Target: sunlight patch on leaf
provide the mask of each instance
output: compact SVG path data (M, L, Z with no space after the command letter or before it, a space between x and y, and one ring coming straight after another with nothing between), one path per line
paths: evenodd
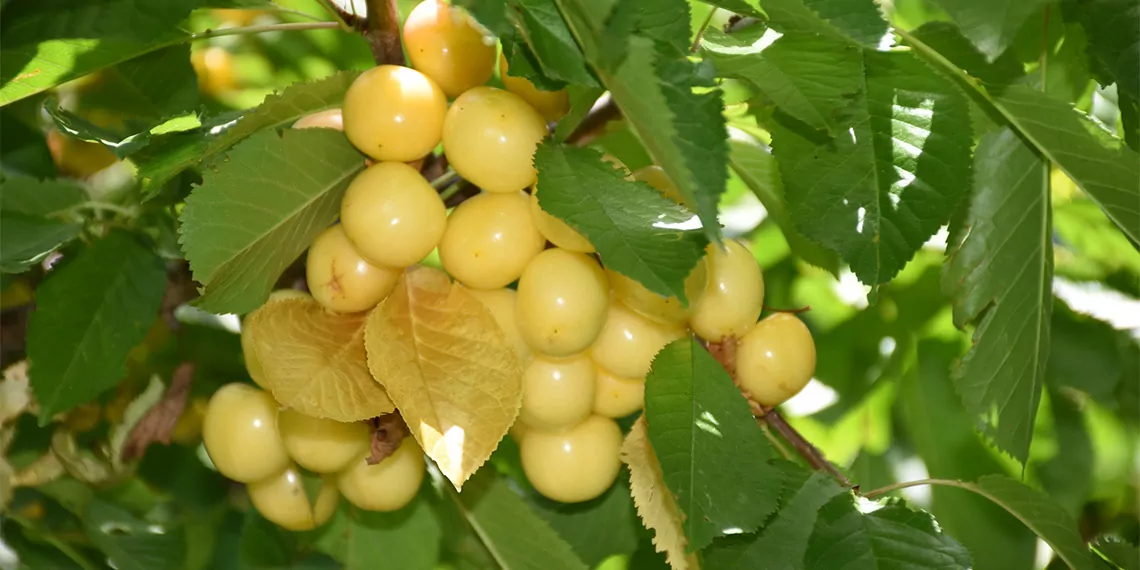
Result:
M439 270L418 267L409 269L399 281L391 295L368 316L365 332L369 368L376 381L384 386L418 442L457 489L488 459L515 420L521 405L522 369L514 348L485 305Z
M631 476L631 491L638 514L646 528L654 531L653 542L656 551L665 553L668 562L673 570L684 570L699 568L695 555L686 555L687 541L682 525L684 517L666 484L655 452L649 440L645 419L641 417L634 424L624 440L621 451L622 461L629 467Z

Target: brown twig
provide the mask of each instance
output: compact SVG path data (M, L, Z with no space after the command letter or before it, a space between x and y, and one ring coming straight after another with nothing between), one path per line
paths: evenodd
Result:
M374 465L393 454L400 446L404 438L410 434L401 414L397 411L371 419L374 429L372 437L370 454L367 459L368 465Z
M169 444L176 425L185 408L192 383L196 363L188 361L180 364L174 371L170 385L160 401L152 407L147 412L131 430L121 452L121 460L131 461L142 457L147 447L154 442Z
M741 389L749 404L753 415L761 425L771 427L803 457L812 468L829 474L844 487L852 487L850 480L836 467L826 459L821 451L808 441L783 418L775 408L766 408L751 398L750 394L743 390L736 377L736 356L737 340L732 336L721 341L705 344L706 348L728 372L734 383ZM787 452L780 447L781 452Z
M567 138L567 142L579 146L585 146L604 134L606 125L611 121L621 117L621 111L611 97L607 98L602 104L595 107L590 112L577 127Z
M370 47L377 64L404 65L405 61L400 33L398 15L396 7L396 0L366 0L367 12L363 33Z
M797 453L807 461L812 468L829 473L841 486L849 488L853 487L852 483L841 471L825 458L822 452L807 440L785 420L776 408L766 410L761 417L766 424L779 432L783 439L793 446Z
M763 308L765 311L776 312L794 314L801 314L812 310L810 305L802 307L789 309L774 308L763 304Z

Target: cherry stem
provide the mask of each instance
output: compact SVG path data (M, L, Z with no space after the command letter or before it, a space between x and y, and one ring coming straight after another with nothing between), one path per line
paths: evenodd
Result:
M367 16L363 33L368 42L374 57L378 65L404 65L405 61L399 26L399 21L396 6L396 0L366 0Z
M823 455L824 454L787 422L775 408L767 408L754 401L743 389L737 379L736 372L736 356L737 340L732 336L718 342L704 343L707 350L721 364L737 386L744 393L754 416L760 424L770 427L780 434L813 469L828 473L841 485L849 488L853 486L849 479ZM776 447L787 457L787 451L781 446Z
M798 308L786 309L775 308L763 305L764 310L774 312L794 314L801 314L812 310L810 305Z

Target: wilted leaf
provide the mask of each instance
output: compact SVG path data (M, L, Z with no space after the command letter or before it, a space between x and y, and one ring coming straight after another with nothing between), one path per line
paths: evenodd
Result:
M106 461L96 456L89 450L79 447L74 433L61 427L52 434L51 449L67 473L76 480L89 484L96 484L110 479L114 473L113 467Z
M129 461L141 458L147 447L153 442L170 443L172 435L185 407L189 395L195 368L194 362L185 362L175 369L170 386L158 401L145 408L145 414L129 428L125 422L120 427L123 439L120 447L113 447L112 461ZM125 417L131 418L133 402L128 408Z
M115 470L120 470L126 457L124 450L128 436L148 412L160 402L165 386L160 377L156 374L151 376L147 387L126 406L121 423L112 428L110 438L111 452L111 461Z
M27 409L31 401L31 396L28 377L28 363L25 359L10 366L3 371L3 379L0 383L0 423L3 423L20 415Z
M308 415L347 422L367 419L392 412L394 408L386 393L373 379L368 370L364 345L365 315L340 315L329 313L311 298L288 298L266 304L249 315L245 323L256 358L262 367L264 384L281 404Z
M369 368L377 381L383 384L416 439L457 489L486 461L515 420L521 403L521 367L513 347L483 303L461 287L452 284L444 272L428 268L415 268L407 271L397 284L391 295L368 316L365 332Z
M687 540L682 528L683 516L671 493L666 486L661 468L649 440L645 421L643 416L634 423L623 444L621 452L622 461L629 466L631 477L631 493L639 515L646 528L654 531L653 543L657 552L664 552L673 570L684 570L698 567L694 556L686 556Z

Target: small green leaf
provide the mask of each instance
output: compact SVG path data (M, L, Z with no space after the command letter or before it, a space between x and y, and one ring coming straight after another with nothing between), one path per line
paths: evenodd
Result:
M838 567L847 570L879 570L885 568L906 568L910 570L964 570L973 567L970 555L963 547L935 527L934 519L925 512L912 510L900 502L893 501L870 514L862 514L855 507L850 497L838 497L820 511L805 559L805 567L809 570L830 570Z
M569 83L590 86L597 86L597 82L590 73L580 50L554 2L550 0L511 0L512 12L523 31L522 36L541 65L543 73L549 77Z
M640 282L650 290L665 296L676 296L685 303L684 280L703 255L706 242L698 228L685 227L695 218L689 211L667 199L646 184L624 180L623 174L602 160L598 151L544 143L536 152L535 163L539 173L537 193L541 207L578 231L593 244L607 267Z
M964 33L986 57L990 61L997 59L1010 45L1026 20L1048 2L1048 0L996 0L981 2L974 0L935 0L942 7L960 27Z
M398 568L402 570L432 570L438 566L442 528L438 516L422 496L398 511L389 513L364 511L343 503L328 525L322 528L315 542L316 549L327 554L344 565L344 570L368 570L378 568Z
M281 272L305 250L315 237L336 218L343 193L355 175L364 168L364 160L340 131L326 129L287 130L279 134L271 130L260 132L237 146L222 160L206 169L202 184L190 194L181 218L180 241L196 281L202 284L203 290L198 307L216 313L247 313L263 303Z
M762 203L767 211L768 215L779 227L794 254L810 264L826 270L833 275L838 276L840 261L835 253L806 238L794 225L790 217L782 180L775 160L770 151L749 135L733 128L730 132L730 166Z
M1023 64L1018 61L1012 51L1008 51L994 61L990 61L970 43L953 23L941 21L934 21L926 24L911 33L933 48L963 70L986 83L993 85L1006 85L1025 75Z
M954 383L968 411L987 420L989 433L999 447L1021 462L1026 461L1048 361L1053 268L1051 210L1048 189L1049 172L1043 160L1008 127L983 137L976 150L976 178L969 219L970 232L959 248L949 255L943 277L943 291L951 298L956 326L976 323L972 347L954 374Z
M791 494L783 504L772 522L758 534L739 535L718 539L702 556L703 568L763 568L767 570L802 570L812 531L821 509L833 499L846 491L829 475L822 472L814 472L808 477L798 468L789 466L783 469L787 478L785 485L792 487Z
M1090 53L1110 75L1106 84L1115 80L1119 90L1130 95L1133 99L1140 98L1140 59L1137 55L1137 47L1140 43L1140 4L1132 0L1084 0L1067 4L1065 8L1076 10L1078 19L1087 33Z
M119 158L123 158L131 155L149 143L149 133L144 131L133 133L98 126L59 106L58 100L51 98L44 103L44 109L52 119L63 135L103 145Z
M31 385L40 406L40 424L46 424L56 414L88 401L120 382L124 376L126 358L131 349L144 339L147 331L156 317L165 291L166 276L162 261L128 234L114 232L78 253L74 259L52 272L37 291L37 307L29 320L27 340Z
M448 485L446 492L452 497L462 516L473 529L499 566L513 570L586 570L586 565L576 557L569 545L556 534L547 523L537 516L515 492L511 490L506 481L488 468L476 473L465 485L462 493L455 492Z
M85 531L93 543L106 554L115 567L121 570L182 570L187 550L186 538L182 528L148 524L115 505L97 499L90 502L82 516Z
M723 367L694 338L684 338L671 343L658 353L646 381L645 414L649 437L658 458L666 482L685 516L683 525L691 548L699 550L727 531L738 533L755 531L777 507L780 472L766 461L776 455L759 428L746 400Z

